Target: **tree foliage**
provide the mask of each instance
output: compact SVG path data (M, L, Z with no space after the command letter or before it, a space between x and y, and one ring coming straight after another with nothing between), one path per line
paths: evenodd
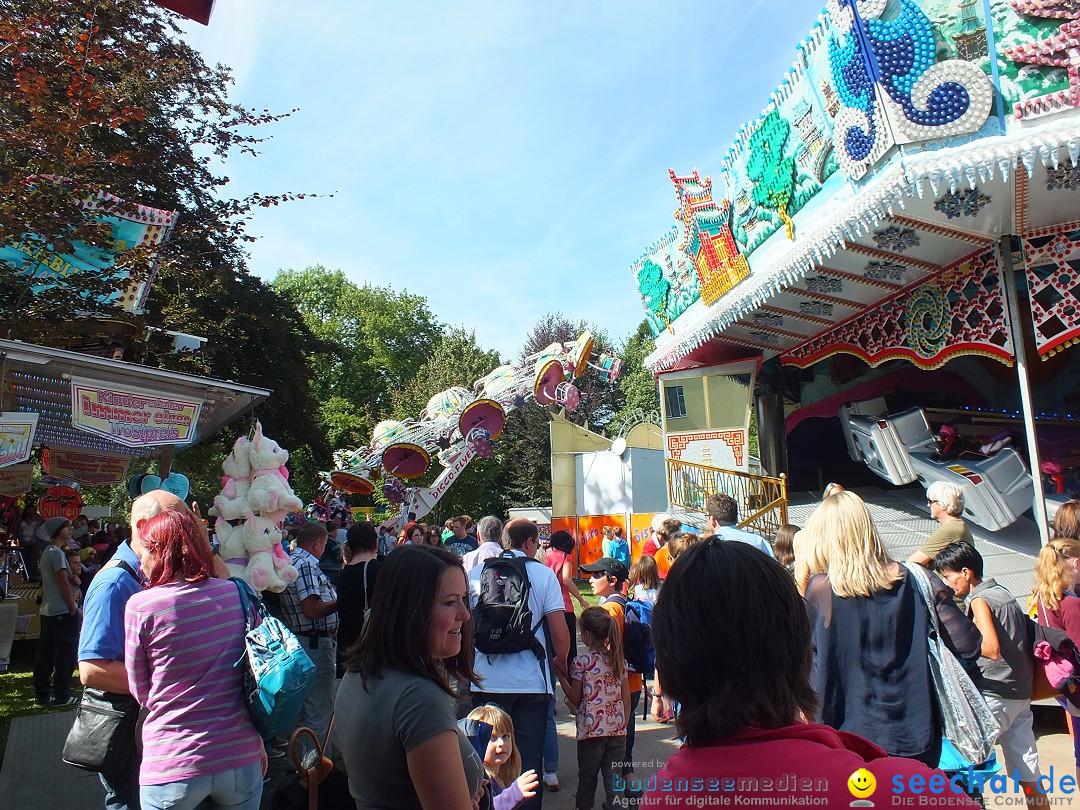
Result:
M624 402L616 417L616 422L621 422L637 413L648 413L658 410L660 405L657 385L652 373L644 364L644 358L653 351L655 344L647 321L642 321L635 333L627 338L620 349L619 354L622 364L622 371L618 381L618 386L622 393Z
M377 420L384 418L391 410L393 392L403 388L417 373L431 355L441 336L441 327L432 314L424 297L383 287L355 284L340 270L331 271L319 265L299 270L283 270L273 282L274 289L298 309L308 327L323 343L323 350L310 356L312 384L319 399L339 397L350 404L359 421L352 428L366 435Z
M114 248L113 232L101 217L134 213L137 204L179 213L171 237L155 250L139 249L118 253L115 266L53 278L44 289L32 289L31 278L17 262L0 263L0 334L55 345L101 333L125 350L125 357L167 368L270 388L275 393L256 413L269 433L291 450L302 479L329 462L329 448L314 418L316 407L306 380L306 355L321 347L292 305L246 272L245 228L252 211L306 195L258 192L237 200L225 193L229 178L214 167L235 155L254 155L262 138L255 129L282 116L241 106L229 99L229 68L209 65L179 37L174 15L142 0L0 0L0 225L0 246L9 247L29 238L47 254L69 253L79 242L101 251ZM250 428L250 419L217 437L177 456L173 467L191 476L195 495L203 501L220 485L219 461L238 432ZM142 279L156 269L157 277L145 313L137 318L106 302L122 274ZM192 354L175 355L159 331L147 334L146 326L192 333L208 338L205 348Z
M242 243L250 239L244 230L249 213L258 206L274 205L304 194L252 194L238 200L219 193L229 178L214 171L214 163L236 153L254 154L261 139L252 128L281 119L280 115L245 108L228 99L229 70L223 66L211 67L178 36L175 16L141 0L0 0L0 113L0 245L9 246L29 237L48 254L69 254L77 241L101 249L113 248L112 232L99 216L132 212L137 204L181 213L174 234L156 254L148 248L119 253L115 267L57 277L44 289L32 290L31 276L14 263L0 266L0 301L5 311L5 335L35 339L60 322L105 315L126 321L132 318L104 301L117 284L115 272L143 278L159 263L163 277L180 271L188 262L214 256L220 269L238 270L243 265Z

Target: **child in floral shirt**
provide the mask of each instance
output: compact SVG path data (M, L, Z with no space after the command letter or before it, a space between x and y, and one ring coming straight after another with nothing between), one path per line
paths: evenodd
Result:
M627 722L630 711L630 696L621 647L621 639L617 620L600 607L589 607L581 615L579 621L581 639L589 651L573 659L569 679L559 676L568 701L576 707L579 778L575 805L580 810L592 810L598 774L603 767L607 807L615 807L614 775L621 772L625 749Z

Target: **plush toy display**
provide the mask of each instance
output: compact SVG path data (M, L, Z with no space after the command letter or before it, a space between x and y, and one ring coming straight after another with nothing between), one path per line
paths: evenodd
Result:
M261 424L257 424L254 441L250 444L249 456L251 467L251 484L246 496L248 505L253 510L269 517L275 518L275 522L282 522L286 513L303 508L303 503L293 492L288 483L288 471L285 466L288 460L289 453L275 442L262 434Z
M298 577L298 572L291 564L281 545L281 533L273 520L248 512L242 528L243 544L248 557L244 578L258 592L265 590L280 592Z
M233 575L243 578L258 592L265 590L280 592L298 577L281 545L281 528L286 514L303 506L302 501L296 497L288 483L288 471L285 466L289 453L263 434L261 424L257 423L253 439L238 437L231 452L222 463L224 474L222 492L215 499L214 511L218 517L214 527L219 541L219 551Z
M249 455L250 442L245 435L236 440L232 451L223 462L222 466L225 476L222 481L222 493L215 498L214 503L218 516L227 520L240 520L248 508L247 495L251 485L251 465Z

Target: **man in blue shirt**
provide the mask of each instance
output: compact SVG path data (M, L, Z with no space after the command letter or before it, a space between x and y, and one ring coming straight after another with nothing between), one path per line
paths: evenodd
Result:
M124 658L124 615L127 600L144 587L145 579L140 569L140 554L143 550L139 537L139 526L149 519L164 511L191 512L186 503L169 492L158 490L140 496L131 505L131 541L121 543L113 557L95 576L87 592L83 608L83 622L78 651L80 679L85 686L102 690L116 696L130 696ZM106 792L105 807L109 810L136 810L140 807L138 778L140 755L136 754L126 768L118 772L99 775ZM132 699L134 712L138 710Z
M478 549L479 544L474 536L467 534L468 519L463 515L452 519L451 524L452 536L444 539L445 546L462 558L467 554Z
M719 538L723 540L732 540L744 542L757 548L764 553L772 557L772 552L765 540L759 535L737 528L738 508L734 499L724 493L714 493L707 498L705 505L708 518L708 531L705 535Z

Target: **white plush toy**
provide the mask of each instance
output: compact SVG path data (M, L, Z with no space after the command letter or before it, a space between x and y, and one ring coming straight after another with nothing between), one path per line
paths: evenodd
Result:
M241 530L248 561L244 577L257 592L267 590L280 593L299 576L296 570L290 563L281 546L281 534L272 519L258 516L249 511Z
M215 528L219 543L219 551L233 575L243 578L258 592L265 590L280 592L297 579L297 572L282 548L280 527L287 511L302 509L302 501L296 497L288 483L288 472L285 466L289 453L263 434L261 424L257 423L253 441L241 436L235 443L231 452L221 465L225 475L222 492L215 499L215 511L218 517ZM245 521L235 527L230 521Z
M223 460L222 467L224 474L222 493L214 498L215 509L218 516L227 520L238 520L243 517L248 508L247 495L251 485L251 470L250 449L251 443L245 436L241 436L234 444L232 452Z
M243 525L234 526L220 516L215 523L215 531L219 544L219 555L229 568L231 575L243 578L247 568L248 559L243 534Z
M271 517L276 524L280 525L286 513L303 508L303 503L293 492L288 483L288 471L285 466L289 456L288 452L274 441L263 435L261 425L257 423L254 439L249 446L249 457L252 479L247 495L247 507L265 517Z

